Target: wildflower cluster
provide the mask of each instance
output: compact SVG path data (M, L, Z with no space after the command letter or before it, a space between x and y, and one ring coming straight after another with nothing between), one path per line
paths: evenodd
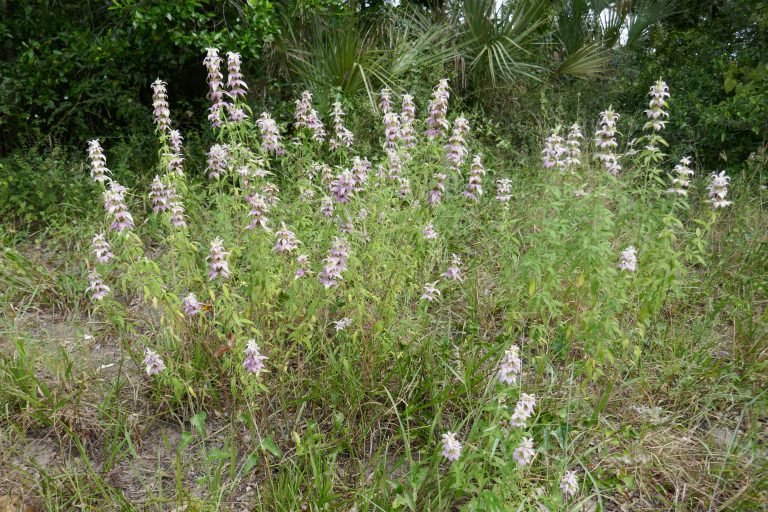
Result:
M615 152L618 145L616 141L616 124L620 115L610 108L601 113L600 129L595 134L595 145L597 150L594 155L595 160L602 162L607 172L614 175L618 175L621 171L621 167L618 162L618 157Z
M435 89L429 105L429 116L427 120L427 124L428 128L426 132L427 137L433 139L440 136L443 136L450 125L447 119L448 102L450 95L448 88L448 79L441 79Z
M478 202L483 193L482 184L483 177L486 172L482 162L481 155L477 154L474 158L470 167L470 174L464 196L474 201Z

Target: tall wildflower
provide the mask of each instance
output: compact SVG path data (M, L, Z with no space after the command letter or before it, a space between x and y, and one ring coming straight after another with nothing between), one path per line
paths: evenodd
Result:
M309 256L306 254L301 254L296 258L296 262L298 266L295 272L295 279L303 277L310 273L309 262Z
M219 237L217 237L211 242L209 254L208 258L209 262L209 281L219 277L223 279L228 279L230 275L229 265L227 259L229 253L224 250L223 240Z
M266 203L271 206L276 204L279 200L279 186L271 182L267 182L262 185L261 191L264 196Z
M166 186L156 174L150 188L149 197L152 204L152 208L153 212L158 213L163 212L169 209L171 199L168 188Z
M402 161L399 154L396 150L389 149L386 151L388 159L387 178L391 180L399 180L402 170Z
M276 242L273 248L274 252L282 253L291 252L298 248L299 242L294 233L286 228L285 224L283 222L281 229L277 230L275 234L276 236Z
M171 202L170 207L170 223L173 227L178 228L182 228L187 226L185 218L185 210L183 205L180 200L177 198Z
M463 194L466 197L475 201L479 201L480 197L483 193L482 184L483 177L486 172L482 162L481 155L477 154L474 158L470 168L470 174L466 189Z
M668 189L668 192L683 196L687 196L687 189L690 185L690 178L694 175L694 171L689 167L691 163L691 157L687 156L681 159L679 164L676 165L672 171L676 174L672 177L671 182L672 188Z
M578 486L579 486L577 477L574 471L569 470L565 473L560 482L560 488L565 498L567 499L574 496L578 493Z
M338 281L343 279L341 273L347 269L348 247L345 240L336 237L333 245L329 251L325 261L324 267L319 276L321 283L327 288L338 286Z
M732 204L732 202L725 199L727 195L730 178L725 174L725 170L718 173L713 173L711 176L711 182L707 188L709 191L708 195L710 199L708 202L710 202L714 208L723 208Z
M127 189L115 181L111 181L109 189L104 191L103 195L104 201L104 206L107 213L113 220L109 227L113 230L120 232L132 229L134 225L133 219L125 203L125 195Z
M341 147L351 147L354 141L354 136L352 132L345 127L343 117L344 119L345 114L342 108L341 102L337 101L333 105L333 117L334 137L329 142L331 149L337 149Z
M439 136L443 136L450 126L446 118L450 93L448 89L448 79L441 79L435 89L429 105L429 112L427 122L428 128L426 132L427 137L433 139Z
M243 366L246 372L251 373L257 377L264 368L264 362L267 358L266 356L262 355L259 347L256 343L254 339L249 339L246 347L244 350L244 355Z
M199 301L194 293L189 293L182 301L183 310L186 315L191 317L195 316L201 312L203 308L203 304Z
M600 127L595 134L595 141L596 151L594 155L595 159L603 163L607 172L611 174L616 175L621 172L621 167L618 162L618 156L614 153L618 145L616 139L616 124L619 118L619 114L613 111L612 107L601 113Z
M154 121L159 131L165 133L170 130L171 124L169 105L167 99L167 84L158 78L155 82L152 83L153 95L153 111Z
M326 133L323 125L316 111L312 106L312 94L308 91L304 91L299 100L296 100L295 123L297 128L305 127L311 130L313 140L319 141L323 141Z
M411 195L410 181L406 178L400 177L400 188L398 192L399 198L404 199Z
M248 118L247 114L246 114L244 109L234 104L227 104L227 109L230 121L234 123L240 122Z
M441 295L440 291L437 287L438 281L431 283L426 283L423 287L423 293L420 298L421 300L425 300L429 302L433 302L438 300Z
M437 231L435 230L434 226L430 221L423 229L423 236L425 240L433 240L437 239L438 235Z
M436 205L440 203L443 195L445 191L445 182L447 178L447 175L443 173L438 173L433 176L436 181L435 185L433 187L428 194L427 200L427 204L432 205Z
M621 253L620 258L620 262L618 266L620 270L631 272L635 272L637 269L637 252L635 246L629 246Z
M87 291L90 292L93 300L99 301L106 297L110 293L110 289L103 281L99 273L93 270L88 274L89 284Z
M183 138L179 130L170 130L169 135L171 152L166 155L169 159L168 164L168 172L183 176L183 163L184 159L182 155L182 150Z
M338 332L344 331L345 330L352 325L352 319L348 317L345 317L341 319L333 322L335 330Z
M510 419L510 425L514 427L524 428L526 426L526 422L533 414L536 403L535 395L523 393L522 394L516 405L515 409Z
M91 168L90 174L93 180L102 183L109 181L109 170L106 166L106 158L98 140L95 139L88 142L88 156L90 160Z
M207 165L208 178L213 179L220 178L228 167L229 151L229 147L224 144L214 144L208 152Z
M355 191L362 191L368 180L368 175L371 169L371 162L366 158L361 158L356 155L353 159L352 172L355 178Z
M519 346L513 344L506 352L500 364L499 375L499 381L505 384L512 385L517 383L521 370L522 363L519 354Z
M151 376L156 375L162 372L166 368L165 364L160 356L155 352L149 348L145 348L145 356L143 362L147 375Z
M257 226L267 231L269 220L267 217L269 206L263 195L256 193L246 196L246 199L250 205L250 209L248 214L251 219L250 223L245 229L255 229Z
M581 166L581 141L583 137L578 123L574 123L569 130L567 139L565 144L566 148L566 155L564 161L566 170L572 170Z
M336 177L331 183L330 188L334 198L337 202L344 203L348 203L351 199L351 195L355 188L355 177L350 170L346 169L338 175Z
M379 105L381 110L384 115L388 114L392 112L391 90L385 87L380 92L380 100Z
M104 233L97 233L92 240L92 248L96 261L100 263L108 263L114 256L110 249L109 243L107 241Z
M231 52L227 52L227 61L228 75L226 85L228 89L228 94L235 102L239 98L243 98L246 96L248 88L241 72L241 56L239 53Z
M279 155L285 154L277 124L268 112L263 112L260 117L256 122L261 134L261 147L264 152Z
M412 96L408 94L404 94L402 102L402 108L400 116L400 140L405 148L412 148L415 144L415 130L413 125L415 121L415 107Z
M209 110L208 118L212 127L217 128L221 126L221 113L226 104L224 100L223 79L223 75L221 71L222 60L216 48L208 48L206 56L203 61L208 73L207 77L209 89L208 97L212 104Z
M395 149L400 135L400 122L398 114L393 112L389 112L384 115L385 139L384 147L388 149Z
M445 146L446 156L452 169L457 170L464 162L468 154L468 150L466 146L465 135L469 133L470 129L468 122L462 115L455 119L451 135L448 142Z
M456 438L456 434L452 432L448 432L442 435L442 456L452 462L457 460L460 458L462 450L462 445Z
M452 254L451 265L447 270L447 271L441 275L449 280L460 281L464 280L461 274L461 268L462 262L460 257L456 254Z
M565 167L566 157L568 151L565 145L565 141L559 134L559 126L552 130L550 134L545 141L544 149L542 151L542 164L545 169L552 169L550 168L562 169Z
M525 466L531 463L535 454L535 450L533 444L533 439L529 437L524 437L521 441L520 445L513 451L513 457L517 464L521 466Z
M512 180L507 178L503 178L501 179L497 179L497 188L496 199L502 203L506 205L511 199L511 192Z
M334 207L332 197L326 196L321 199L321 206L320 211L323 216L330 218L333 214Z
M649 109L644 110L648 120L644 126L645 130L651 129L655 132L659 132L665 128L666 120L669 116L668 112L664 110L668 105L666 99L670 96L668 86L663 80L659 79L650 89L649 94L651 97L649 104Z

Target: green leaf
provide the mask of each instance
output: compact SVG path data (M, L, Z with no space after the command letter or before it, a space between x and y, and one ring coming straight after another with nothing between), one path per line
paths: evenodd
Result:
M194 426L198 432L199 435L204 435L205 431L205 423L207 416L207 412L201 411L190 418L190 424Z
M263 439L262 439L260 444L260 448L267 451L277 458L279 458L283 455L280 449L276 444L272 436L269 436Z

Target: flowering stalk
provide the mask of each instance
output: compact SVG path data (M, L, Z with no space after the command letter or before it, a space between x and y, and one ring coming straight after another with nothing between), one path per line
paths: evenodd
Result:
M168 172L177 174L179 176L183 176L183 163L184 159L182 155L182 146L183 138L181 134L178 130L170 130L169 134L170 136L170 144L171 152L165 155L169 158L168 163Z
M430 222L424 227L423 232L423 236L425 240L433 240L437 239L438 235L438 234L434 228L433 224Z
M167 84L159 79L152 83L153 95L153 114L155 123L157 126L158 131L164 134L170 131L171 123L169 105L167 99Z
M248 214L251 219L250 223L245 229L254 229L257 227L268 230L269 219L267 218L267 214L270 208L264 196L258 193L255 193L250 195L246 196L246 200L251 206L250 210Z
M145 348L145 356L143 362L148 376L156 375L160 373L165 370L166 366L161 357L155 352L148 348Z
M462 115L455 119L451 135L448 142L445 146L446 156L450 164L451 169L456 170L463 164L468 154L468 150L466 146L465 135L469 133L470 129L468 122Z
M446 118L448 106L448 102L450 95L448 88L448 79L441 79L435 89L429 105L429 112L427 122L428 128L426 132L427 137L431 139L444 135L446 131L450 126Z
M152 206L153 213L158 213L163 212L169 209L170 198L169 195L168 190L164 184L157 175L156 175L151 185L149 196Z
M581 166L581 141L583 137L578 123L575 123L570 127L566 143L565 169L571 171Z
M525 428L526 422L533 414L536 403L535 396L530 394L522 393L520 399L517 403L514 411L510 419L510 424L514 427Z
M635 246L629 246L621 253L619 266L617 267L621 270L629 272L635 272L637 269L637 252Z
M325 260L325 265L319 276L321 282L326 289L332 287L338 286L338 281L343 279L341 273L347 269L348 248L346 242L342 239L336 237L334 243Z
M356 182L354 174L349 170L345 170L337 176L330 184L330 190L332 193L335 200L340 203L348 203L351 199L351 195L356 186Z
M100 145L98 140L95 139L88 142L88 156L90 160L91 168L90 174L93 180L103 184L110 179L108 175L110 172L106 165L106 158Z
M245 98L248 89L241 71L241 54L233 52L227 52L227 61L228 75L226 85L228 89L228 94L233 101L237 101L240 98Z
M297 270L295 272L295 279L303 277L307 275L311 272L309 266L309 256L306 254L302 254L297 257L296 262L298 266Z
M282 223L281 229L276 231L276 242L273 250L278 253L288 253L298 248L300 242L299 242L294 233L286 228L285 223Z
M247 345L247 346L244 350L244 355L243 366L246 372L254 374L254 376L258 376L264 368L264 360L268 359L266 356L262 355L259 347L256 343L254 339L249 339Z
M385 87L380 92L380 101L379 105L381 110L384 115L388 114L392 112L391 90Z
M345 317L341 319L333 322L335 330L338 332L342 331L346 329L352 325L352 319L347 317Z
M355 191L359 192L364 190L364 186L367 182L369 173L371 169L371 164L367 158L361 158L356 155L353 159L352 169L351 169L355 179Z
M690 185L690 178L694 175L694 171L689 167L691 162L691 157L687 156L681 159L679 164L674 167L673 171L676 175L671 177L671 183L672 187L667 192L683 196L687 196L687 189Z
M479 201L480 196L483 194L482 185L482 179L486 172L482 162L481 155L477 154L474 158L470 168L470 175L466 189L463 195L468 198L475 201Z
M177 198L170 203L170 223L173 227L178 228L182 228L187 226L185 218L185 210L180 200Z
M575 471L567 471L562 478L560 484L560 488L566 500L567 498L575 496L578 492L578 480Z
M384 115L385 139L384 148L391 150L395 149L400 135L400 125L399 116L393 112L389 112Z
M94 253L96 261L100 263L108 263L114 256L110 249L109 243L107 241L104 233L95 234L92 240L92 249Z
M88 274L89 285L86 291L91 292L92 300L100 301L110 293L110 288L106 285L97 271L93 270Z
M614 153L618 145L615 138L616 134L616 124L620 114L614 112L610 106L609 109L601 113L600 129L595 134L595 145L597 150L594 155L594 159L601 161L604 165L607 172L611 174L616 175L621 172L621 167L618 162L618 156Z
M343 118L345 114L342 108L341 102L337 101L333 105L333 117L334 137L329 142L331 149L334 150L343 147L351 147L354 141L354 134L344 126Z
M715 208L723 208L732 204L732 202L725 199L727 195L730 178L725 174L725 170L718 173L712 173L711 178L711 182L707 188L709 191L708 195L710 199L708 201Z
M462 262L460 257L456 254L452 254L451 266L441 275L449 280L460 281L464 280L461 274L461 268Z
M214 48L208 48L206 57L203 62L208 72L208 82L209 90L208 97L212 104L209 110L208 120L213 128L220 128L222 123L221 114L226 104L224 100L223 79L223 75L221 71L222 60L218 53L218 49Z
M127 189L115 181L111 181L109 189L104 191L103 195L104 201L104 206L107 213L113 220L109 227L113 230L120 232L132 229L134 225L133 219L125 203L125 195Z
M333 198L326 196L322 198L320 211L322 215L329 218L333 216L334 205L333 204Z
M199 301L194 293L189 293L182 301L183 310L186 315L192 317L197 315L201 312L203 308L203 304Z
M399 138L405 148L411 148L415 146L415 130L413 125L415 121L415 106L411 95L407 94L403 96L402 105L402 110L400 116L400 134Z
M565 141L559 134L560 126L556 126L551 132L545 141L544 149L542 151L542 164L545 169L564 169L566 164L566 156L568 151L565 145Z
M650 89L649 94L651 97L649 104L649 109L644 110L648 120L644 126L645 130L651 129L655 132L659 132L665 128L666 123L665 119L669 117L669 113L663 109L668 106L666 98L670 97L668 85L663 80L659 79Z
M440 298L441 294L440 290L436 287L439 281L436 281L432 283L426 283L423 287L423 293L420 298L421 300L425 300L429 302L433 302L438 300Z
M228 160L230 156L229 151L229 146L225 144L214 144L208 152L207 165L208 178L213 179L220 178L228 167Z
M496 199L506 206L511 199L511 192L512 180L507 178L503 178L501 179L497 179L497 188Z
M460 458L462 450L462 445L456 438L456 434L452 432L448 432L442 435L443 446L442 451L443 457L452 462L457 460Z
M445 191L445 180L447 179L447 175L443 173L438 173L433 176L436 180L435 184L428 194L427 200L427 204L432 205L436 205L440 203L443 195Z
M285 150L282 145L281 138L277 124L274 119L272 119L269 113L263 112L260 117L256 122L261 134L261 147L264 152L279 155L285 154Z
M519 354L519 346L513 344L506 352L500 364L499 377L500 382L509 385L513 385L517 383L521 370L522 363Z
M224 250L223 241L220 237L216 237L211 243L208 257L210 270L209 273L209 280L213 280L219 277L223 279L228 279L230 275L230 271L227 259L229 253Z
M535 450L533 444L533 439L529 437L524 437L518 447L513 452L513 457L517 464L521 466L525 466L530 464L535 454Z

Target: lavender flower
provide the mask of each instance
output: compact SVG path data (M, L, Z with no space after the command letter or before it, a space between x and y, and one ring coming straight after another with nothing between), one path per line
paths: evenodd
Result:
M329 142L331 149L335 150L341 147L351 147L355 139L353 133L344 126L343 118L345 115L340 102L336 101L333 105L333 115L334 137Z
M170 130L171 123L169 105L167 99L167 94L166 83L157 78L156 81L152 83L153 95L153 111L154 121L157 126L159 131L164 133Z
M299 128L305 127L310 129L313 133L312 138L317 141L322 141L325 137L325 130L320 120L316 111L312 106L312 94L308 91L304 91L300 99L296 101L296 106L295 117L296 121L295 126Z
M725 173L725 171L722 171L718 174L714 172L711 176L711 182L707 188L709 191L708 195L710 199L707 201L712 204L714 208L723 208L734 203L725 199L727 195L730 178Z
M183 300L183 309L185 314L190 317L194 316L198 314L202 311L203 305L197 298L194 293L189 293Z
M237 123L243 121L248 118L248 117L243 108L237 106L233 104L228 104L227 109L230 122Z
M353 159L352 169L351 169L355 179L355 191L359 192L364 190L364 186L367 182L369 173L371 169L371 164L367 158L361 158L356 155Z
M407 94L403 96L402 105L402 110L400 116L400 140L405 148L411 148L415 146L415 130L413 125L415 120L415 106L411 95Z
M229 152L229 146L216 144L210 148L208 153L207 164L208 178L213 179L220 178L226 170L228 166Z
M262 143L261 144L262 150L267 153L278 155L286 154L282 145L280 133L276 123L267 112L263 112L260 117L256 122L260 130Z
M512 180L507 178L497 179L497 188L496 199L502 203L506 205L511 199L511 190Z
M518 465L523 466L530 464L535 454L532 437L524 437L521 441L520 445L513 451L513 457Z
M565 168L566 161L565 159L568 152L564 140L559 134L559 126L552 130L550 136L546 139L544 148L542 151L542 164L545 169L550 169L552 168L561 169Z
M254 339L248 339L247 346L244 350L244 357L243 366L246 372L251 373L257 377L264 368L264 360L268 359L266 356L262 355L259 347L256 343Z
M502 383L510 385L516 384L520 374L522 362L519 356L519 347L516 345L512 345L506 352L500 364L499 379Z
M279 187L275 183L267 182L262 185L261 191L264 196L266 203L270 206L275 205L279 200Z
M668 189L667 192L683 196L687 196L687 189L690 184L690 178L694 175L694 171L690 169L691 157L687 156L681 159L679 164L675 166L673 170L676 174L671 180L672 188Z
M310 273L309 264L309 256L305 254L302 254L297 257L296 262L298 266L297 270L295 272L295 279L301 278Z
M102 263L108 263L115 255L111 253L109 244L107 241L104 233L95 234L92 240L92 248L97 262Z
M97 271L93 270L88 274L89 285L86 291L91 292L93 300L99 301L106 297L110 293L110 289L103 281L100 275Z
M615 150L618 145L615 138L616 134L616 123L620 115L614 112L610 106L609 109L601 113L600 129L595 134L595 145L597 150L594 155L595 159L603 163L607 172L616 176L621 170Z
M570 170L577 168L581 165L581 150L580 148L583 137L578 123L575 123L570 127L566 143L565 169Z
M533 414L536 403L535 396L530 394L522 393L520 399L517 403L514 411L510 419L510 425L514 427L524 428L526 426L526 422Z
M398 192L399 198L404 199L411 195L410 181L406 178L400 178L400 188Z
M269 220L266 216L269 210L269 206L264 198L261 194L255 193L246 197L246 199L251 206L251 208L248 214L251 218L251 222L245 229L255 229L257 226L267 231Z
M248 87L244 81L243 76L240 69L241 65L241 56L239 53L229 52L227 54L227 65L228 69L227 86L229 90L228 95L235 101L239 98L243 98L246 96Z
M397 151L390 149L386 150L388 160L387 177L391 180L399 180L402 169L402 162L399 155L398 155Z
M88 142L88 156L91 162L91 169L90 174L93 180L102 183L109 181L108 175L110 172L106 165L106 158L100 145L98 140L95 139Z
M429 113L427 121L428 128L426 134L431 140L439 136L443 136L445 132L450 126L446 118L450 94L448 90L448 79L441 79L435 89L429 105Z
M455 119L451 135L448 142L445 146L446 156L450 164L451 169L456 170L463 164L468 154L468 150L466 146L466 142L464 136L469 133L470 129L468 122L462 115Z
M456 434L452 432L448 432L442 435L443 444L442 455L451 462L455 461L459 459L462 451L462 444L455 438Z
M133 228L134 224L132 216L129 212L125 203L125 195L127 189L115 181L111 181L109 190L105 190L103 194L104 202L104 206L107 214L113 218L113 222L110 224L110 228L115 231L121 232L125 230L129 230Z
M380 92L380 108L383 114L388 114L392 112L391 90L385 87Z
M220 277L223 279L228 279L230 275L230 271L227 259L225 258L230 254L224 250L223 241L221 238L217 237L211 243L208 257L210 270L209 273L209 281Z
M350 201L352 193L355 189L356 182L355 177L350 170L344 170L343 172L336 176L335 180L331 183L330 190L332 193L335 200L340 203L347 203Z
M575 471L567 471L562 478L559 485L562 492L565 498L567 499L570 497L575 496L578 492L578 488L579 484Z
M347 269L348 248L345 241L337 237L325 260L326 264L319 276L321 283L327 288L338 286L338 280L342 279L341 273Z
M156 375L164 371L166 367L161 357L155 352L148 348L145 348L145 355L143 363L146 368L147 375L151 376Z
M182 155L182 144L183 138L181 134L178 130L170 130L169 134L170 138L170 142L171 152L165 155L169 158L168 165L168 173L175 173L180 176L183 176L183 163L184 159Z
M398 114L392 112L384 114L385 140L384 147L388 149L395 149L400 135L400 130L401 126Z
M184 215L185 211L183 205L180 201L176 200L170 203L170 213L171 211L170 221L171 225L176 228L182 228L187 226Z
M630 272L635 272L637 268L637 252L635 246L629 246L622 252L620 258L620 262L618 266L619 269Z
M218 49L214 48L208 48L206 57L203 62L208 72L208 80L209 90L208 97L212 104L209 110L209 114L208 118L213 128L217 128L221 126L221 112L226 104L224 101L223 80L223 75L221 71L222 60L218 53Z
M475 157L470 167L470 177L469 177L466 189L463 195L468 198L475 201L479 201L480 197L483 193L482 186L482 179L486 172L482 162L481 155L477 154Z
M332 217L333 213L333 199L327 196L322 198L321 203L321 214L328 218Z
M290 252L298 248L299 242L293 232L287 229L284 223L282 223L282 228L275 233L277 239L273 251L280 253Z
M420 298L421 300L425 300L429 302L433 302L439 299L441 293L437 286L438 281L431 283L426 283L423 288L423 293Z
M333 322L336 331L339 332L344 330L352 325L352 319L347 317L345 317L340 320L336 321Z
M669 113L663 109L668 106L666 99L670 96L668 86L663 80L659 79L650 89L649 94L651 98L648 109L644 111L648 119L644 126L645 130L651 129L656 132L663 130L666 123L665 118L669 118Z
M460 257L456 254L452 254L452 259L451 266L447 270L442 276L448 279L461 282L463 278L461 275L461 268L462 262Z
M436 183L429 193L426 202L428 204L433 206L438 204L441 202L442 196L445 191L445 180L447 179L447 175L442 173L438 173L433 176L436 180Z
M149 196L152 206L153 212L157 213L164 212L169 209L169 205L170 199L167 188L157 175L156 175L151 185Z
M433 240L437 239L438 235L438 234L434 228L433 224L430 222L424 227L423 231L423 235L425 240Z

